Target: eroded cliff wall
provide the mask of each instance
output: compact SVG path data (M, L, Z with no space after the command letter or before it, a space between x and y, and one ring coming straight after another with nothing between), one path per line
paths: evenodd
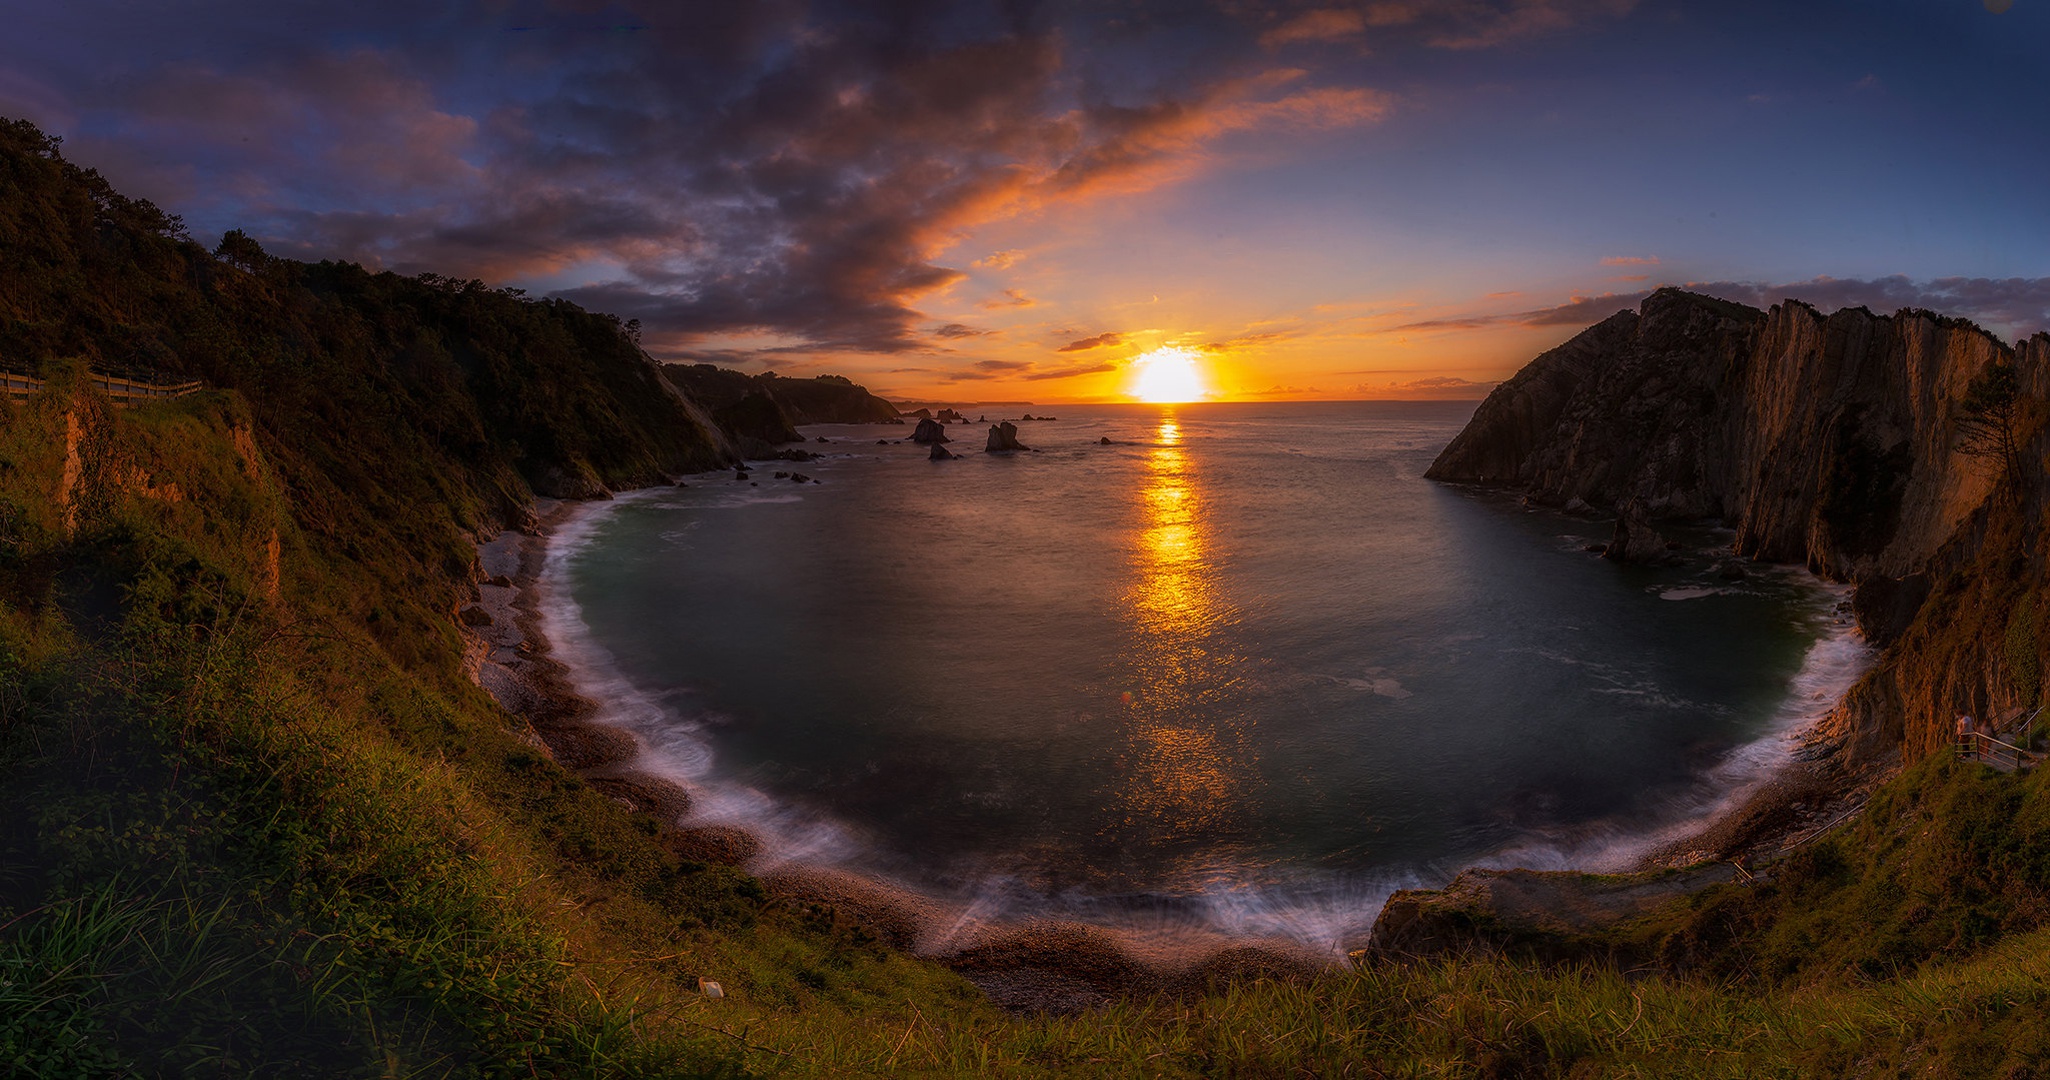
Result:
M1883 316L1852 308L1827 316L1797 302L1765 312L1667 288L1545 354L1495 390L1426 474L1434 479L1511 487L1541 502L1620 512L1633 505L1652 518L1720 519L1736 531L1736 552L1764 560L1804 563L1829 579L1858 583L1860 624L1888 651L1822 730L1841 760L1854 766L1921 756L1944 746L1956 711L1993 716L2037 701L2044 656L2034 598L2043 588L2044 481L2050 448L2042 402L2050 401L2050 335L2009 347L1970 323L1914 310ZM1999 360L2014 363L2022 390L2023 472L2009 496L1995 499L1996 467L1958 449L1958 425L1969 383Z
M1898 577L1921 568L1990 491L1993 470L1954 449L1957 411L1971 378L2014 351L1972 324L1908 310L1889 317L1851 308L1826 317L1794 301L1767 312L1667 288L1544 355L1495 390L1426 474L1438 480L1511 486L1558 506L1579 499L1596 509L1617 510L1634 501L1652 518L1721 519L1738 531L1738 553L1769 560L1803 562L1831 578ZM2050 383L2050 346L2025 347L2025 382Z

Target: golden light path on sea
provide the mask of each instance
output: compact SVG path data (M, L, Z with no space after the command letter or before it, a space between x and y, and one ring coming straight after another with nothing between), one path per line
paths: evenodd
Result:
M1138 500L1139 518L1132 543L1134 578L1124 597L1133 635L1126 656L1130 684L1122 699L1127 735L1122 762L1125 779L1111 827L1132 832L1134 841L1150 845L1212 836L1239 812L1252 768L1244 733L1236 717L1220 719L1214 711L1234 677L1239 658L1215 651L1212 633L1235 618L1220 594L1206 532L1205 493L1175 417L1168 413L1160 422L1146 460L1146 481Z

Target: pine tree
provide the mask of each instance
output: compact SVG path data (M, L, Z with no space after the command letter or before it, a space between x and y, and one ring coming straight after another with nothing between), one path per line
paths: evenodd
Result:
M1996 484L2011 496L2019 493L2018 479L2021 472L2021 457L2018 430L2021 394L2016 370L2011 361L2001 360L1990 365L1970 383L1962 403L1958 426L1958 448L1961 453L1993 461L1998 472Z

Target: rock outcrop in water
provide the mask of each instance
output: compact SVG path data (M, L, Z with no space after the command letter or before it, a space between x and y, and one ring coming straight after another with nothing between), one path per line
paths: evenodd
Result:
M1667 541L1652 526L1642 504L1630 501L1618 512L1611 541L1603 552L1603 557L1613 561L1644 564L1660 563L1668 559Z
M934 419L927 417L919 420L912 436L912 442L919 444L940 444L952 441L945 433L943 425Z
M1007 421L990 427L985 452L1004 453L1031 450L1018 441L1016 425Z

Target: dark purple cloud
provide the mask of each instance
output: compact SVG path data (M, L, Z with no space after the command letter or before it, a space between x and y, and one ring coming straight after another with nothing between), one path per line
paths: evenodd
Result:
M648 340L681 355L704 337L764 335L808 347L910 352L959 335L959 324L923 332L920 300L963 280L936 255L972 226L1059 203L1147 189L1189 175L1216 141L1245 132L1314 132L1379 121L1395 99L1322 52L1366 32L1458 49L1493 43L1612 13L1617 3L1532 0L1337 5L1235 0L1212 8L1158 0L1102 8L1014 0L703 3L494 0L425 7L386 0L312 7L240 0L163 5L77 0L13 6L0 52L0 114L23 115L70 139L67 150L126 188L184 214L197 231L244 227L280 253L515 282L644 321ZM999 287L985 302L993 308L1030 306L1024 292ZM986 254L977 266L999 272L1021 257L1016 250Z
M1949 277L1918 283L1901 274L1872 279L1818 277L1807 281L1778 284L1747 282L1688 282L1680 288L1764 309L1791 298L1827 312L1861 306L1885 315L1903 309L1922 309L1968 319L2000 333L2022 336L2050 329L2050 278L2013 278L2001 279ZM1458 316L1409 323L1393 328L1397 331L1474 329L1510 325L1538 327L1591 325L1619 311L1636 308L1654 289L1576 297L1561 305L1506 314Z

